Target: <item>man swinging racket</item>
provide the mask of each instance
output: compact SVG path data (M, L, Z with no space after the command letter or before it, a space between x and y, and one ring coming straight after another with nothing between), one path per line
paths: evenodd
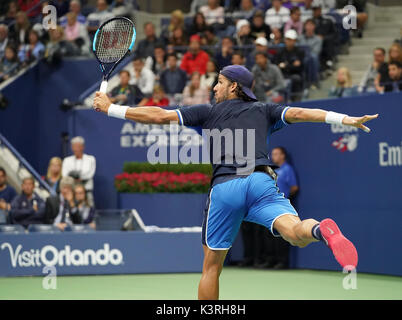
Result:
M324 110L282 106L258 102L251 89L253 82L253 75L245 68L238 65L230 65L221 70L217 84L214 89L216 104L195 105L174 110L166 110L156 107L131 107L113 105L105 94L97 92L94 101L94 108L113 117L151 124L166 124L174 122L187 126L200 126L204 129L233 130L255 130L254 142L255 154L253 170L245 175L237 170L245 164L235 152L220 151L219 162L211 161L214 170L203 222L202 235L204 258L202 275L198 289L198 299L219 299L219 279L225 257L237 234L243 220L257 223L266 227L276 236L281 236L291 244L302 248L315 241L323 241L332 251L335 258L341 266L350 270L357 266L358 258L356 248L341 232L336 223L330 219L325 219L320 222L313 219L300 220L297 213L291 204L277 188L275 172L271 169L275 167L270 161L266 142L268 135L290 124L300 122L325 122L351 126L370 132L364 123L378 117L378 114L355 117ZM214 147L216 143L210 145L210 156L213 160ZM223 148L225 143L220 143L217 148Z

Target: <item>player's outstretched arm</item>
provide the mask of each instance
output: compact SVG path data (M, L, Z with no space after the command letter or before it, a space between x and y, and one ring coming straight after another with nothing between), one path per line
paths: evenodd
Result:
M370 132L370 129L363 124L366 122L372 120L378 117L378 114L374 115L366 115L359 117L352 117L347 115L319 109L313 109L294 107L290 107L285 114L285 119L288 123L307 122L319 122L341 124L351 126L362 129L366 132Z
M106 94L100 92L96 92L94 100L93 106L97 111L102 112L106 114L111 117L130 120L142 123L151 124L168 124L171 122L178 122L179 118L177 112L173 110L167 110L157 107L139 107L131 108L127 106L120 106L112 104L109 98Z

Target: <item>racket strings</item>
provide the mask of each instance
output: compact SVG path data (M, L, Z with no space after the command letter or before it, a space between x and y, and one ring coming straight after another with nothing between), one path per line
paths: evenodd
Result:
M113 63L117 61L123 57L129 49L132 41L133 35L133 25L128 21L120 19L116 19L118 20L113 20L106 24L100 29L96 40L95 47L98 58L102 63Z

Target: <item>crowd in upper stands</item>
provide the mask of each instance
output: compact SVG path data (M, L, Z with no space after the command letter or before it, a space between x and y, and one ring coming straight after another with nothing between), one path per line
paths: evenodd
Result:
M95 174L96 166L96 159L92 156L84 153L85 143L83 137L76 137L71 140L71 148L74 154L62 160L60 157L54 157L50 160L47 172L43 179L50 187L55 192L45 200L40 197L34 192L35 186L35 179L31 176L23 177L21 187L21 194L17 194L14 188L8 184L6 169L0 167L0 224L19 224L26 228L32 224L46 224L53 225L63 232L75 224L87 224L91 228L95 229L95 213L93 193L93 178Z

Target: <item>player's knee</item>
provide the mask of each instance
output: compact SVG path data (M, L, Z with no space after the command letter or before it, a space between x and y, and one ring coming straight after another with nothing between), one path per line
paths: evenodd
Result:
M221 265L217 263L212 263L214 264L206 264L203 269L203 273L208 275L211 276L219 276L221 272L222 268L222 266Z

